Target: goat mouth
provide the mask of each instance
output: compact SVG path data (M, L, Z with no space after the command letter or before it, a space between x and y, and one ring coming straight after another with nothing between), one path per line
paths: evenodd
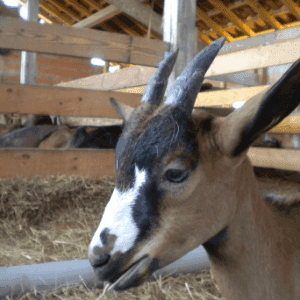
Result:
M152 260L153 259L150 259L148 255L145 255L134 263L124 272L111 280L110 281L111 285L109 287L107 291L107 293L109 293L113 291L120 292L139 285L145 280L150 276L150 272L149 268L151 264ZM149 274L149 276L144 275ZM145 278L144 280L142 279Z

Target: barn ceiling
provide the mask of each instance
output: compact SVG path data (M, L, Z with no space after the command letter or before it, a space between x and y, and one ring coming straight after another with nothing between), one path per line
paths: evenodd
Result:
M197 0L197 25L199 29L199 34L198 39L208 44L221 36L225 36L228 42L244 39L273 31L300 25L300 0ZM134 15L134 10L130 13L126 13L124 9L119 10L111 4L123 1L107 0L108 1L97 0L41 0L40 7L40 17L47 22L58 23L78 27L88 27L106 31L122 33L129 35L162 39L162 33L155 30L148 32L149 23L141 19L138 14ZM143 1L141 0L126 0L124 5L137 5L145 11L145 14L152 14L152 18L153 28L155 28L153 20L161 20L163 12L164 1L152 0ZM89 21L96 12L99 17L99 22L95 21L89 27ZM26 0L17 0L22 4Z

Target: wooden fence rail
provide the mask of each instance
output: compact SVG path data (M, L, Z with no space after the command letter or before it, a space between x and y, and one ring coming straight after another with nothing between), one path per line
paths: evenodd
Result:
M92 90L55 87L46 87L30 85L8 84L0 84L0 112L12 113L35 114L82 117L99 118L120 118L109 102L111 97L129 106L136 107L140 104L142 95L138 94L115 92L106 92ZM214 99L218 99L220 104L228 104L233 98L238 99L247 100L260 91L267 87L252 87L234 90L229 90L201 93L198 96L195 107L204 106L208 106ZM300 134L300 116L289 116L283 120L280 124L271 130L271 132L283 133Z
M42 25L38 23L26 21L21 19L0 17L0 48L6 49L23 50L41 53L72 56L85 58L100 57L105 60L110 61L131 64L151 66L157 66L162 59L165 51L169 51L169 44L163 41L125 35L126 34L111 33L89 29L74 28L52 24L50 25L46 24Z
M115 175L115 150L106 149L98 150L89 149L85 150L76 149L72 150L42 150L29 148L27 149L0 149L0 178L9 178L24 177L29 178L35 176L56 176L60 175L89 177L94 178L98 178ZM248 154L253 165L260 167L299 171L300 167L299 151L295 150L256 148L250 148Z

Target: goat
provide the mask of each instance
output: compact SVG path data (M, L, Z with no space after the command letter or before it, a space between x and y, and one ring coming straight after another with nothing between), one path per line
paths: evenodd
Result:
M111 289L118 292L140 285L155 271L177 260L202 244L209 257L213 275L225 299L231 300L300 299L300 201L286 203L280 198L262 198L247 152L253 141L282 120L300 103L300 60L293 64L280 80L268 90L253 97L241 108L224 117L214 117L203 109L192 115L193 106L205 74L225 41L221 38L211 44L197 55L176 80L164 101L164 95L168 79L178 52L173 53L161 62L156 73L148 85L140 106L134 109L112 100L112 104L126 123L116 149L116 186L104 212L101 222L90 243L88 254L90 262L98 279L112 283Z

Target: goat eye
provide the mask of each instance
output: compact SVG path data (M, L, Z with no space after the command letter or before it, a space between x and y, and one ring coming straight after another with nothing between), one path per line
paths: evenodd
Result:
M168 181L175 183L180 183L184 181L188 176L188 173L183 170L174 169L171 169L167 170L166 174L165 174Z

